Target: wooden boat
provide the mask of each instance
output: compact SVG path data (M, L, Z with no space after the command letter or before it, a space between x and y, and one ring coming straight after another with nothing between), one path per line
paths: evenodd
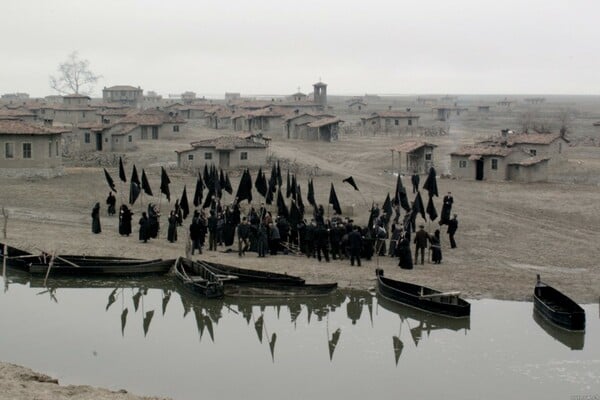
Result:
M533 312L533 319L546 333L556 340L572 350L581 350L584 348L585 340L585 331L570 331L557 326L550 322L534 309Z
M223 296L223 282L213 273L204 267L201 263L193 261L182 257L178 257L174 264L174 273L177 279L186 289L190 291L208 298L218 298Z
M0 262L4 263L5 256L6 258L6 263L7 267L21 270L29 273L29 263L37 257L36 255L12 246L6 245L6 254L4 254L5 244L0 242Z
M337 283L314 284L294 285L289 285L276 283L241 285L237 285L235 279L232 285L226 285L225 290L225 295L229 296L240 297L283 298L309 297L324 296L328 295L337 288Z
M247 269L240 268L212 262L202 261L197 261L204 265L209 270L219 276L236 277L235 282L236 285L261 283L270 284L284 284L290 286L299 286L305 284L305 280L299 277L285 274Z
M571 299L556 289L546 284L540 280L540 276L538 273L536 284L534 290L534 309L550 322L564 329L572 331L585 331L585 311L576 303Z
M376 269L377 283L377 288L380 295L388 299L435 314L457 318L466 317L470 316L470 303L460 298L460 292L441 292L427 287L386 278L382 269Z
M174 259L166 260L159 259L151 260L122 261L108 260L89 260L84 262L76 258L67 259L57 255L50 271L49 276L136 276L158 274L165 274L169 272L173 265ZM33 263L29 264L29 272L33 275L46 275L50 264L51 257L46 257L45 262Z

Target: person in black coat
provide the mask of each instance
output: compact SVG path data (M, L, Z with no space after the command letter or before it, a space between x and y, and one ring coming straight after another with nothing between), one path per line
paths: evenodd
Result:
M326 262L329 262L329 251L328 247L329 241L329 234L328 230L324 224L316 225L314 236L314 247L318 261L320 262L322 258L321 255L322 253Z
M170 243L173 243L177 241L177 232L178 220L178 216L175 211L171 211L169 215L168 221L168 225L167 238Z
M200 240L201 235L201 231L200 216L198 211L196 210L193 215L192 222L189 227L190 239L192 243L191 255L193 255L196 249L200 253L198 254L202 254L202 246Z
M211 210L207 221L207 225L209 236L209 250L213 251L217 251L217 232L218 218L216 215L214 210Z
M443 199L443 204L440 217L439 224L440 225L448 224L448 223L450 219L453 202L453 197L450 191L448 193Z
M411 177L412 189L413 194L418 192L419 191L418 187L420 182L420 178L416 171L415 171Z
M448 228L447 232L449 236L449 240L451 245L451 248L457 248L454 236L457 230L458 226L457 214L454 214L453 218L448 222Z
M433 236L430 236L430 245L432 257L432 262L435 264L440 264L442 260L441 241L440 235L440 231L439 229L435 231Z
M348 246L350 254L350 258L351 266L354 266L355 260L356 260L358 266L361 267L361 262L360 255L362 250L363 244L362 236L360 232L360 228L357 226L348 236Z
M123 204L120 209L119 216L119 234L125 236L129 236L132 231L131 223L133 214L125 204Z
M399 262L398 266L404 269L413 269L413 264L411 251L410 246L410 235L407 235L405 231L405 233L398 242L397 249L397 253L399 257Z
M116 212L116 198L111 191L109 194L106 200L106 203L108 207L107 211L109 216L111 216L115 214Z
M141 217L139 221L139 240L144 242L146 244L149 238L149 220L147 216L146 212L143 212Z
M100 204L98 201L93 208L91 215L92 219L92 233L97 234L101 233L100 214Z

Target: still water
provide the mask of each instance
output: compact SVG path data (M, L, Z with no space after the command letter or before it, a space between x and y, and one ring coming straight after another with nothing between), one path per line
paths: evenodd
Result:
M600 395L600 328L598 304L585 305L588 329L585 335L563 333L534 317L532 303L486 300L472 301L472 316L466 320L438 318L379 299L368 292L340 290L329 296L302 300L247 299L202 300L182 290L169 278L106 281L84 280L48 280L49 291L42 281L9 273L10 285L0 295L0 360L16 363L59 378L61 384L85 384L129 391L138 394L167 396L177 399L364 399L368 398L387 399L409 398L430 399L496 399L521 398L570 399L576 395Z

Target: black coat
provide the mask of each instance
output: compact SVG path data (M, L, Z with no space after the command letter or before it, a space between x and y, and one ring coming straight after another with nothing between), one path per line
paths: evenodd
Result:
M131 223L132 219L132 214L130 210L128 209L122 209L120 210L119 221L119 234L124 235L130 235L132 231Z
M448 221L448 228L447 233L450 235L454 235L456 232L458 227L458 223L457 219L454 218Z
M101 228L99 212L100 214L100 208L98 204L93 208L91 215L92 217L92 232L96 234L101 233Z
M363 241L361 234L357 231L352 231L348 236L348 245L349 249L358 250L362 249Z

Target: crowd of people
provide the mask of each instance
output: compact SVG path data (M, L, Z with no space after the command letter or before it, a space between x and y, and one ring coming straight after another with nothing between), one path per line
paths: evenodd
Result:
M383 256L398 257L400 268L411 269L420 261L423 265L426 258L436 265L442 263L441 227L446 224L451 248L456 248L455 234L458 228L457 214L450 218L453 199L450 192L445 197L438 228L431 234L425 231L424 225L415 226L414 214L407 212L401 220L401 209L397 204L393 209L396 215L383 211L375 204L371 207L368 226L360 226L348 217L343 218L335 213L330 218L326 217L323 206L314 207L311 217L292 221L281 215L274 216L262 203L258 208L250 207L244 214L236 201L223 207L218 198L213 199L209 208L194 210L188 230L192 255L206 251L236 251L241 258L250 253L256 253L258 257L292 253L327 262L331 260L349 260L351 266L361 266L361 261ZM160 229L160 209L151 202L139 220L139 240L144 243L158 238ZM178 241L178 229L183 226L184 215L177 201L168 216L167 240L172 243ZM119 235L131 236L133 213L124 203L119 210ZM100 234L100 204L96 202L92 214L92 231ZM116 200L111 192L107 198L108 216L114 215ZM414 243L414 260L410 248Z

